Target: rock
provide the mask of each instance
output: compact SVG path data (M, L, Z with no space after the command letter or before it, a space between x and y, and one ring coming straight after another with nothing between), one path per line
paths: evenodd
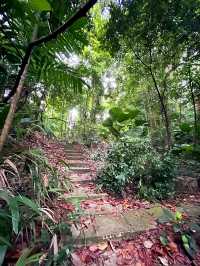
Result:
M143 243L145 248L150 249L151 249L152 245L153 247L153 242L149 240L145 240L147 241L143 241L145 242Z
M175 183L176 191L182 193L195 193L199 191L198 180L198 179L193 177L187 176L180 176L176 178Z

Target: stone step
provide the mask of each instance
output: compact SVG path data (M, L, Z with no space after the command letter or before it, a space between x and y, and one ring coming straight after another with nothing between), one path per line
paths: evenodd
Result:
M75 158L79 157L83 157L83 154L79 153L66 153L66 157L77 157Z
M65 151L66 153L75 154L73 153L77 154L75 153L83 154L83 152L79 150L71 149L73 150L65 149Z
M84 184L93 182L95 180L90 176L86 176L88 177L82 176L84 177L80 176L82 177L78 176L73 176L69 177L69 178L72 183L77 183Z
M72 144L65 144L66 149L67 148L72 149L74 148L74 145Z
M105 193L83 193L85 192L80 193L80 194L75 191L75 192L70 193L66 195L63 195L61 198L65 199L66 201L75 202L79 202L87 200L99 199L103 199L109 196Z
M81 155L68 155L65 157L69 160L82 160L85 158Z
M68 164L70 168L88 168L88 165L84 162L74 161L70 161L66 163Z
M88 245L108 240L113 240L130 239L137 234L149 230L154 229L158 226L156 220L163 215L163 208L159 206L156 206L149 209L132 210L120 215L107 214L103 215L96 215L87 219L85 223L87 226L81 225L83 224L78 224L72 225L71 229L72 233L72 238L77 246Z
M82 224L78 223L72 225L71 228L72 233L72 237L70 241L73 241L77 247L84 245L89 245L101 242L103 241L114 240L131 239L138 234L152 229L156 229L158 224L157 220L163 217L167 216L163 213L166 208L158 204L156 204L148 209L143 208L135 210L130 210L126 212L117 213L108 213L97 215L97 214L86 216ZM181 204L181 206L176 209L183 212L185 212L188 216L189 222L193 222L199 220L200 214L200 207L198 203L196 204ZM165 222L169 222L166 219Z
M81 173L79 174L83 173L87 173L91 172L91 169L89 168L84 167L86 168L83 167L70 167L69 170L74 172Z

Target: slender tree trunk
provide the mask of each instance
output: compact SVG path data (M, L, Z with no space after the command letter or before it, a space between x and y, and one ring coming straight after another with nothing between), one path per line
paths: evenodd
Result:
M12 97L11 105L2 130L0 138L0 152L1 152L5 143L12 124L20 97L21 93L23 89L23 85L26 78L26 76L31 55L34 48L40 45L48 42L52 40L57 38L59 35L63 33L71 26L82 17L86 16L87 12L96 4L97 0L90 0L81 8L67 21L53 32L47 35L36 40L33 37L33 39L29 44L27 48L24 56L22 60L21 66L18 74L16 80L15 84L10 94L4 100L4 102L6 102Z
M159 89L154 75L150 67L150 72L154 85L156 92L157 92L160 103L161 109L161 114L163 118L166 131L166 136L167 148L170 149L172 143L171 139L171 135L170 124L169 118L166 105L164 100L164 96L162 95L161 94Z
M144 103L144 107L146 114L146 118L147 120L149 125L148 130L150 137L152 145L154 146L154 136L155 124L154 117L152 115L151 100L150 96L151 98L151 93L150 88L148 88L146 93L145 94Z
M196 95L195 104L197 116L197 123L199 123L200 121L200 93ZM200 91L200 88L198 88L199 89Z
M189 84L191 96L192 104L193 108L194 120L194 126L193 141L194 145L198 144L197 143L198 126L197 110L196 109L195 97L192 85L190 71L189 72Z
M28 47L26 54L27 56L23 57L25 58L26 62L22 71L20 81L19 79L19 84L17 88L16 92L13 97L11 101L11 103L9 111L5 121L4 126L1 133L0 140L0 152L2 151L4 144L5 143L13 121L17 107L19 101L23 88L24 82L26 78L26 75L27 73L30 60L31 49L30 51ZM30 41L34 41L37 35L37 31L38 27L36 25L35 27L32 34L32 40Z
M171 142L171 133L170 124L168 112L167 108L165 104L165 103L162 102L162 110L164 118L164 121L166 130L167 146L169 150L170 148L172 143Z

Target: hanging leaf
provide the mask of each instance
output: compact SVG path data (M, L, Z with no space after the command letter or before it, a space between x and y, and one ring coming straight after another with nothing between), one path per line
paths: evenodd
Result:
M20 196L15 197L17 201L27 206L33 210L38 214L40 214L40 210L37 204L33 201L26 197L20 195Z
M48 1L46 0L29 0L28 3L32 9L36 10L37 11L50 11L51 9L51 7Z
M0 245L0 265L3 265L4 259L6 254L7 248L7 246L6 245L2 245L1 247Z
M15 197L14 197L10 199L9 206L11 212L12 220L13 232L14 230L15 234L18 234L18 229L20 218L19 208L18 203Z
M30 256L31 253L33 249L27 249L29 248L25 249L24 249L16 264L16 266L25 266L29 264L34 262L38 262L40 258L43 254L44 253L38 253Z

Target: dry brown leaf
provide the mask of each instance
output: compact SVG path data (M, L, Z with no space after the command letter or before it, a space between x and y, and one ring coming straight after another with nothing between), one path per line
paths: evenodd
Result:
M108 242L102 242L97 245L97 246L99 250L104 251L108 246Z
M8 186L9 188L9 184L6 176L5 171L4 169L0 169L0 188Z
M171 241L171 242L168 243L168 245L169 249L173 252L178 252L178 248L176 244L176 243Z
M3 162L6 164L10 166L19 177L19 173L18 170L16 166L11 160L7 159Z

